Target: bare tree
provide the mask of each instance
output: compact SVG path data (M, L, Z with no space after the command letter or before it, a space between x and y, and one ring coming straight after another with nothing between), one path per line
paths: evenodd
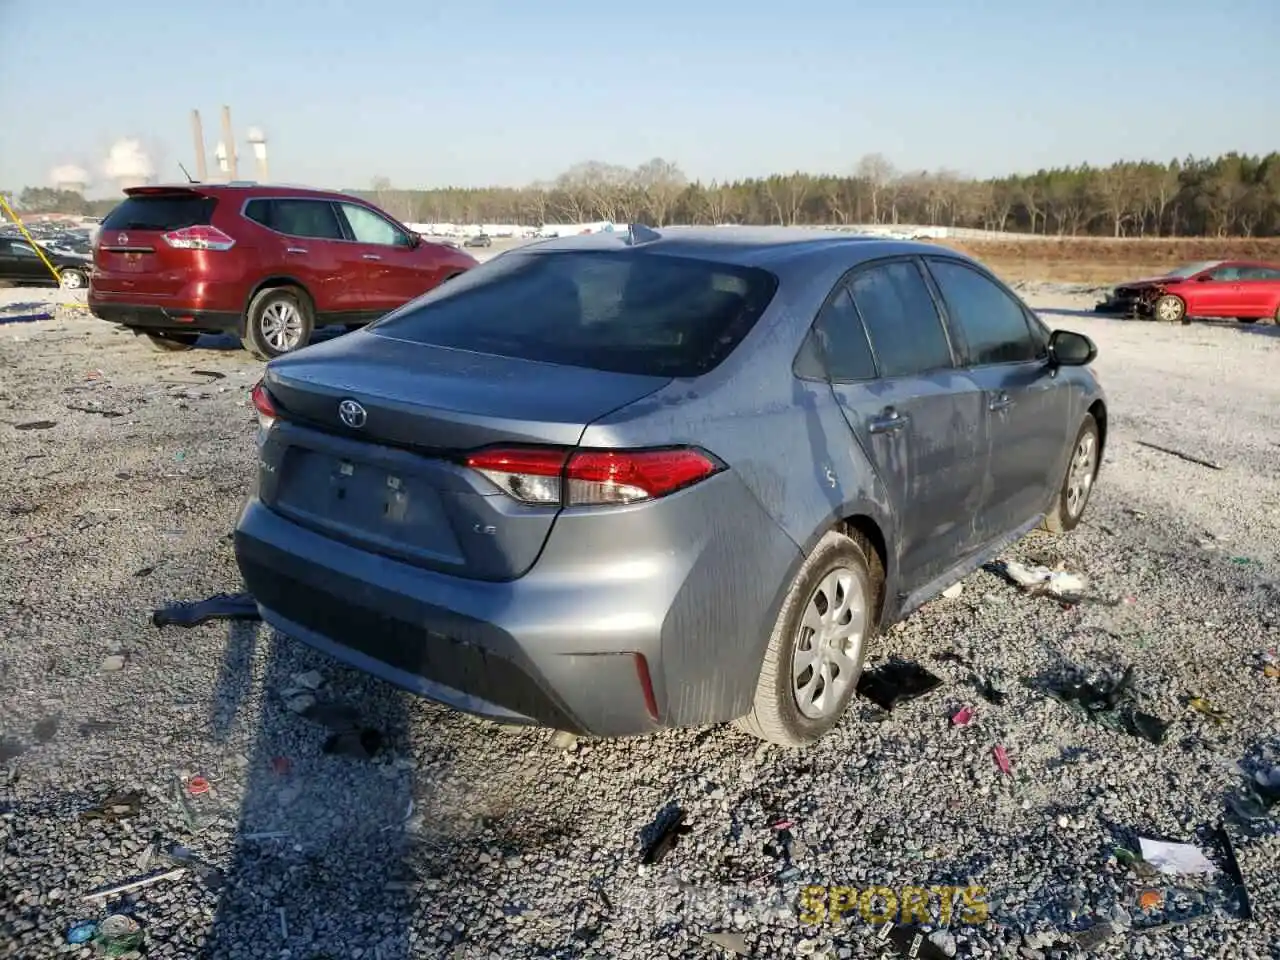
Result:
M862 157L858 162L856 175L867 184L871 205L872 223L881 223L881 208L885 193L891 186L896 176L895 168L882 154L874 153Z
M655 158L640 166L636 171L633 178L636 188L643 194L644 204L654 220L654 226L663 226L680 196L688 184L687 178L678 166L660 158Z

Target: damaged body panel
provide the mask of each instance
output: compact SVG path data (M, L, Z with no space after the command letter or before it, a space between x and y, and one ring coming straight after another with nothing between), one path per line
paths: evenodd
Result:
M584 734L618 736L737 719L752 710L771 632L807 559L832 529L857 529L880 553L885 601L869 613L872 631L1042 516L1057 492L1081 417L1102 395L1080 360L1052 362L1046 329L1019 311L1021 364L971 364L961 316L966 289L941 277L951 264L978 271L969 259L926 244L774 231L670 229L638 242L629 234L572 238L510 252L362 331L272 362L254 396L261 422L257 486L241 513L235 536L237 561L267 623L333 656L459 710ZM930 368L908 371L917 334L899 334L904 291L931 310L937 338ZM865 354L842 376L832 352L856 332Z

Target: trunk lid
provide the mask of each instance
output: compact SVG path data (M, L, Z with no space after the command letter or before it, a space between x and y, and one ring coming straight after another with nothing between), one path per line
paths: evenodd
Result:
M513 359L399 341L362 331L313 346L270 363L264 382L282 417L263 445L262 499L265 505L302 524L375 553L470 578L500 580L519 578L535 562L560 508L522 504L459 462L464 452L491 445L550 444L573 448L591 421L645 397L669 383L671 378L613 373ZM344 422L338 411L343 400L357 403L364 416Z
M178 293L189 280L192 269L201 257L208 256L209 246L174 246L164 235L193 228L210 228L218 200L193 188L136 188L126 191L126 199L108 215L97 234L93 255L96 289L110 293L131 292L163 297Z

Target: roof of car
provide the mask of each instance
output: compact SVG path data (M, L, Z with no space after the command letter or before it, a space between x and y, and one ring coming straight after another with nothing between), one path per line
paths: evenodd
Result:
M248 195L291 197L348 197L351 196L340 191L320 189L304 186L246 181L232 181L219 183L183 182L155 184L129 188L124 192L130 196L165 193L184 192L212 195L224 193L242 193Z
M801 256L836 254L845 259L863 260L897 254L943 254L962 255L932 243L897 239L880 235L795 227L766 227L726 226L722 227L690 227L636 228L634 239L625 227L614 231L547 239L519 248L533 252L585 251L619 249L629 246L666 253L752 266L764 266Z

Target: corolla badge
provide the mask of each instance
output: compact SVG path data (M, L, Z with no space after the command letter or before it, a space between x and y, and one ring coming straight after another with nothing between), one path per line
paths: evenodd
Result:
M367 412L363 406L353 399L344 399L338 406L339 417L345 425L353 429L363 428L367 420Z

